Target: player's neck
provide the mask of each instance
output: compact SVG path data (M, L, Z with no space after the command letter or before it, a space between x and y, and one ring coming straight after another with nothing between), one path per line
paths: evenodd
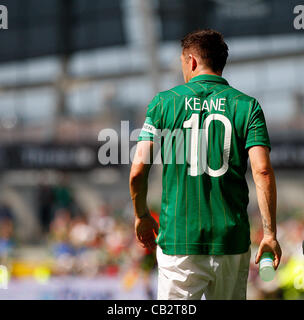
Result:
M193 72L192 77L193 78L200 75L211 75L222 76L222 73L218 72L213 72L212 70L208 69L202 69L204 70L200 70L196 72Z

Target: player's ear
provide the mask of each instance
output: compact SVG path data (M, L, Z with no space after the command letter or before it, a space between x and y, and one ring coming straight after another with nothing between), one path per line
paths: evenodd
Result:
M191 56L191 61L192 67L192 71L195 71L197 67L197 62L196 58L192 55Z

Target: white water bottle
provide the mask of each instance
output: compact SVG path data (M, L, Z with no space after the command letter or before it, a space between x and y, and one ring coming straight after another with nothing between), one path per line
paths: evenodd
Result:
M274 257L272 253L270 252L264 252L261 257L260 259L259 266L259 274L262 280L265 281L269 281L273 280L275 275L275 271L273 265Z

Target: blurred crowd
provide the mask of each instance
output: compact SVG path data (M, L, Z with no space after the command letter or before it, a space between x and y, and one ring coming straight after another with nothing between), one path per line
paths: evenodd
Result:
M9 206L5 204L0 204L0 262L4 262L8 260L8 258L10 255L14 246L13 235L13 228L14 222L13 217L13 213Z
M33 277L40 282L46 282L52 277L68 276L89 277L107 276L112 277L118 276L124 278L124 287L132 287L139 277L145 282L146 290L149 297L153 298L150 280L151 271L155 270L156 263L155 254L139 246L136 240L134 232L133 220L128 204L125 208L130 212L114 212L114 208L103 204L97 212L81 212L77 206L71 190L68 185L62 184L53 186L40 186L37 193L39 217L42 231L40 246L46 254L40 254L35 251L27 250L26 256L21 252L30 245L18 240L14 231L14 214L7 205L0 206L0 263L9 267L12 278L20 278ZM153 213L156 219L158 214Z
M248 286L248 299L285 299L289 300L300 299L304 299L304 254L302 244L304 237L304 210L287 213L279 212L277 216L281 219L277 224L277 236L282 249L282 256L280 265L276 272L276 276L274 280L269 282L265 282L260 279L257 266L254 261L258 248L263 236L263 230L259 212L251 213L251 259Z
M97 277L101 275L111 277L124 275L124 283L126 287L134 285L139 276L145 279L148 296L153 298L151 281L155 281L151 274L156 272L156 263L155 252L150 252L140 247L135 238L132 215L130 209L127 215L123 212L117 214L111 206L102 205L98 212L82 213L76 208L71 190L66 186L60 185L47 190L44 186L40 191L40 224L43 226L45 242L40 243L47 255L40 259L25 259L20 257L24 243L19 243L14 233L14 215L9 206L2 204L0 208L0 263L9 266L12 277L33 277L38 281L46 281L51 277L68 276ZM291 216L278 222L278 235L283 251L283 255L280 266L276 273L275 281L264 282L259 278L258 267L253 261L263 234L259 213L250 213L251 226L252 254L248 286L248 299L304 299L304 258L302 250L302 242L304 238L304 222L300 214ZM153 211L154 218L158 219L158 215ZM44 192L43 199L41 195L42 190Z

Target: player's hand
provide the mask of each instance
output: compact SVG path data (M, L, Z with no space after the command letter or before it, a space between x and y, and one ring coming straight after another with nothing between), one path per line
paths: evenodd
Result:
M156 246L155 239L155 233L157 236L158 232L158 225L154 218L149 214L147 214L141 218L136 217L135 220L135 229L136 237L142 247L150 250L154 250Z
M273 263L275 271L278 268L280 261L282 253L279 243L278 243L277 239L271 236L264 236L264 237L260 244L257 255L256 256L255 263L258 264L261 257L264 252L272 252L274 256L274 263Z

